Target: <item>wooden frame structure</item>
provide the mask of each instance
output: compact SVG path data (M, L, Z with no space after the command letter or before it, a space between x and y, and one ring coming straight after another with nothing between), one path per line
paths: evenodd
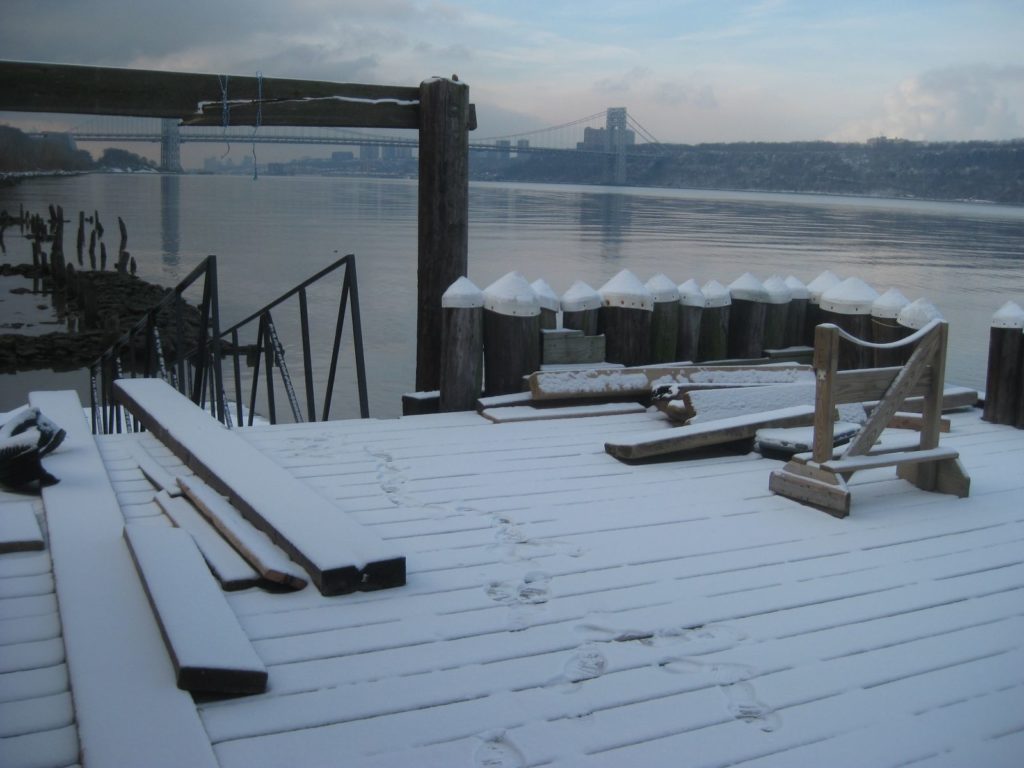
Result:
M468 132L476 128L475 109L469 102L469 87L455 78L431 78L411 87L157 71L9 61L0 61L0 111L94 114L177 119L188 126L313 126L415 129L419 131L419 207L417 346L416 390L437 390L440 376L441 294L456 280L467 273L468 239Z
M969 494L970 479L959 460L957 450L939 447L948 325L945 321L934 320L915 334L892 344L873 344L854 337L832 324L818 325L815 331L814 366L816 377L815 414L812 453L795 455L782 469L772 472L768 487L774 492L821 509L837 517L847 517L850 510L851 494L846 482L855 471L896 465L898 475L923 489L965 497ZM838 370L840 338L862 346L891 348L916 344L906 366L857 370ZM908 397L923 396L924 401L919 442L908 450L875 449L875 443ZM879 400L866 424L839 456L834 456L832 436L836 404Z

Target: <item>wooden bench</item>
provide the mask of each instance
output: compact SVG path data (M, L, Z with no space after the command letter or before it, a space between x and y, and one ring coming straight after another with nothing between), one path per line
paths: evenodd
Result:
M322 594L329 595L399 586L405 583L405 558L372 531L350 519L346 513L198 407L160 379L126 379L115 382L115 397L184 463L232 504L245 517L306 570Z

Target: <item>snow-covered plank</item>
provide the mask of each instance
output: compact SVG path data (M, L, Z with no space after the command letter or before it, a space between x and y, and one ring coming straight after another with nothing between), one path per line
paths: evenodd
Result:
M266 689L267 670L256 654L206 565L190 534L184 529L129 525L124 527L124 536L150 601L175 668L178 687L193 692L232 694L257 693Z
M29 401L68 433L61 447L43 460L45 468L61 481L43 490L69 672L74 698L78 736L83 751L95 765L216 766L215 758L190 696L176 688L173 670L122 537L124 521L75 392L32 392ZM78 745L67 762L77 759Z
M58 614L53 613L37 616L0 620L0 646L21 642L50 639L60 636L60 622Z
M482 410L481 415L493 422L500 423L556 419L579 418L644 412L646 408L638 403L605 403L585 406L573 406L550 408L536 408L529 406L510 406Z
M347 514L314 490L291 477L288 472L228 430L160 379L134 379L117 381L115 388L128 407L196 472L230 497L233 504L252 522L266 531L287 553L307 570L323 594L336 594L361 589L385 588L405 584L405 558L371 531L351 520Z
M5 502L0 504L0 554L22 551L42 550L44 546L44 539L31 502Z
M139 443L128 443L128 451L138 464L139 468L152 485L158 490L162 491L172 496L177 496L181 495L181 490L173 476L150 456L146 449ZM128 490L124 488L120 490Z
M6 738L44 731L52 731L72 724L74 717L71 695L68 691L52 695L6 703L0 703L0 738Z
M79 758L79 742L74 725L68 725L57 729L32 733L0 739L0 764L7 768L54 768L73 765ZM93 755L89 759L94 762L97 756ZM92 764L103 765L96 762Z
M49 667L43 667L36 669L0 674L0 702L8 702L31 699L62 693L69 690L69 683L66 664L62 663Z

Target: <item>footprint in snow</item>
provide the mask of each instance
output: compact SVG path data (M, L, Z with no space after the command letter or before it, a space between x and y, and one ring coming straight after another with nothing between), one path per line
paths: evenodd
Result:
M731 685L720 687L726 697L728 710L736 719L750 724L765 732L773 732L781 726L781 720L776 712L757 699L753 686L745 682L738 682Z
M483 735L483 742L476 750L474 756L475 765L481 768L522 768L525 764L525 759L517 747L501 732Z
M607 670L607 660L598 648L587 646L581 646L572 655L564 667L564 676L572 684L599 677Z
M534 571L526 574L521 581L505 581L491 582L486 588L487 595L493 600L503 603L525 605L536 605L546 603L550 596L550 576L542 571Z

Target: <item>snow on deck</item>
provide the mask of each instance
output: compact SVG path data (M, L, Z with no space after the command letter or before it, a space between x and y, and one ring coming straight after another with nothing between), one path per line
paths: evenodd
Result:
M967 500L919 491L885 469L860 472L852 478L852 516L842 521L768 492L768 473L781 464L751 454L642 465L624 465L603 452L605 441L669 424L653 413L499 424L470 413L244 429L239 434L407 554L408 584L402 588L326 598L312 588L282 595L251 589L225 594L270 674L266 694L196 705L221 766L279 766L776 765L1017 765L1024 750L1024 481L1024 431L986 424L973 412L952 415L952 431L941 444L958 449L973 482ZM173 473L189 472L145 434L98 439L126 519L161 514L124 445L138 440Z

